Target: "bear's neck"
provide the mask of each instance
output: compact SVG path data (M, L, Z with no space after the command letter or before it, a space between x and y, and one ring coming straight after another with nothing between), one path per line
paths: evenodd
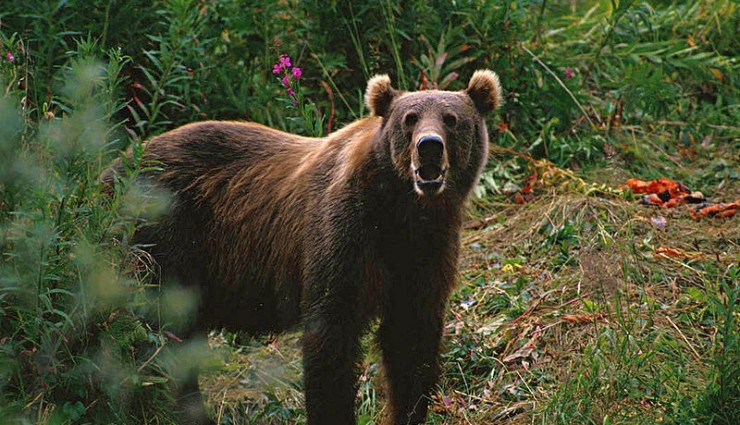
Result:
M411 230L418 227L442 227L459 230L462 220L462 214L464 199L453 191L432 196L421 196L414 189L412 180L398 175L397 171L390 162L388 153L376 153L368 163L373 172L368 173L369 185L373 189L367 192L368 197L365 202L376 207L371 210L376 211L375 221L383 227Z

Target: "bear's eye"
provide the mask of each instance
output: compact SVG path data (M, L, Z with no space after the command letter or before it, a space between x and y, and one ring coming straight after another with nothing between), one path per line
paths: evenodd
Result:
M443 119L444 124L448 127L452 128L456 126L457 125L458 117L452 114L444 114Z
M403 120L405 125L409 127L415 125L418 120L418 116L414 113L409 112L405 115Z

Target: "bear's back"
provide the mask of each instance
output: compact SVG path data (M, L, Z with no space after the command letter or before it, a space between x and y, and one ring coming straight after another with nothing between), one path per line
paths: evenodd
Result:
M201 292L202 319L216 325L256 332L285 328L295 324L300 315L301 284L307 236L316 227L312 220L328 195L344 190L351 173L357 171L370 155L370 135L374 134L378 122L363 120L322 139L301 137L252 123L206 121L187 125L153 138L146 147L146 159L152 160L159 169L144 176L171 193L174 202L172 211L161 223L142 230L137 240L150 245L149 251L168 262L161 264L163 276L174 275L176 279L210 287ZM279 319L281 323L268 322L264 318ZM251 312L245 316L234 312Z

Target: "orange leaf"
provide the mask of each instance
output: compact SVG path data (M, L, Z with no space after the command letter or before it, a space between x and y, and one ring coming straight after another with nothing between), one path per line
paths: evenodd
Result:
M729 217L733 216L737 213L737 209L726 209L726 210L718 212L719 213L715 214L715 217Z
M719 69L715 68L710 68L710 72L722 83L724 82L724 76L722 72Z
M669 258L684 259L698 259L703 258L703 254L699 253L688 253L682 250L677 248L663 247L659 247L654 250L658 255Z
M697 210L693 210L690 212L692 219L697 220L703 217L716 217L725 218L734 216L740 207L740 199L732 203L711 205L705 206Z
M628 179L622 187L626 187L637 193L656 194L660 194L667 191L670 194L670 198L676 197L681 194L686 194L690 193L687 187L681 183L667 178L661 178L656 180L646 181L635 179Z
M682 197L673 198L669 200L662 205L663 208L670 208L675 207L679 205L685 204L687 202L685 196L680 196Z
M644 204L651 205L663 206L663 202L661 198L656 194L652 193L649 194L643 197L642 201Z

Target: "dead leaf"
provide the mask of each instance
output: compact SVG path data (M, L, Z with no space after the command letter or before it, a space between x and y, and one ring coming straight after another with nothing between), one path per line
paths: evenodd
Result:
M691 219L698 220L703 217L710 217L725 218L734 216L740 207L740 199L732 203L723 203L711 205L707 205L690 211Z
M531 356L536 360L537 355L535 351L536 347L536 342L540 337L542 333L541 329L537 327L529 341L526 343L519 349L515 352L505 357L503 360L504 363L508 363L512 361L520 358L524 359Z
M704 257L704 254L697 252L687 252L677 248L663 247L657 247L654 252L659 255L667 258L684 259L700 259Z
M722 72L719 69L715 68L710 68L710 72L722 83L724 82L724 76Z
M590 323L598 321L606 322L606 319L604 315L600 313L593 313L591 314L584 314L566 315L562 316L562 320L566 321L566 322L582 324L585 323Z
M164 331L165 336L179 343L183 343L184 342L183 339L182 339L170 331Z
M645 195L641 200L642 204L648 205L659 206L663 208L671 208L686 204L698 204L707 202L705 196L699 191L691 192L686 186L679 182L666 178L655 179L657 180L646 181L635 179L628 179L625 184L618 187L621 189L629 189L636 193L644 193ZM734 215L737 209L736 203L731 204L720 204L724 206L710 209L702 212L703 209L691 211L692 218L697 219L704 216L727 217Z
M654 193L650 193L642 198L641 202L644 204L649 205L663 206L664 202L658 195Z
M672 198L677 197L682 194L689 194L690 192L686 186L679 182L666 178L655 179L657 180L646 181L635 179L628 179L625 184L620 188L630 188L634 193L657 194L662 194L667 192L667 199L664 199L664 202Z
M519 192L518 192L514 194L514 200L516 204L523 204L528 202L532 200L533 196L530 194L523 194Z

